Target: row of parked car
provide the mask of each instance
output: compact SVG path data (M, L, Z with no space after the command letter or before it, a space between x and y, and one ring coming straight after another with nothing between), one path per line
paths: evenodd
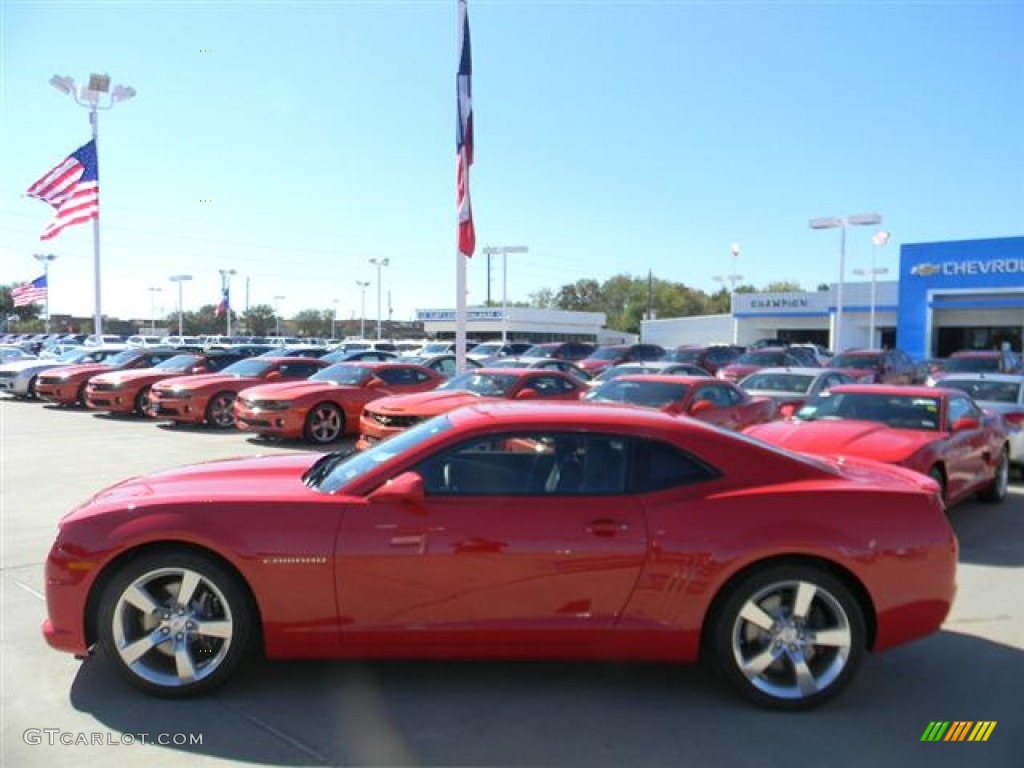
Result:
M940 482L950 503L987 488L997 501L1005 495L1011 465L1024 463L1024 375L933 370L929 387L883 374L897 370L892 350L853 350L834 357L829 368L806 365L787 349L766 347L742 353L713 372L686 360L698 348L697 360L713 348L682 347L652 362L634 358L653 356L652 344L604 348L575 363L558 355L568 353L568 345L550 344L533 346L534 355L496 359L487 366L470 358L471 370L453 378L455 359L453 353L402 358L383 350L334 351L316 346L285 348L244 345L209 351L163 347L83 347L56 360L20 360L0 366L0 391L62 405L77 405L112 413L136 414L165 421L238 430L269 438L302 439L314 444L328 444L347 436L357 437L357 449L364 449L443 412L487 400L582 400L655 408L676 415L692 417L800 451L860 455L912 467ZM988 353L969 353L950 361L989 361Z

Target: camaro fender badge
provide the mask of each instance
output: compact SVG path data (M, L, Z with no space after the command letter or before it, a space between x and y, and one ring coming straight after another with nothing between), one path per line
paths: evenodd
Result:
M262 564L271 565L321 565L327 563L327 557L323 556L268 556L261 559Z

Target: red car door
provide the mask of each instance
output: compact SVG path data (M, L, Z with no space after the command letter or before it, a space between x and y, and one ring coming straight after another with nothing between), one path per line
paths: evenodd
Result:
M945 453L947 478L947 498L951 501L956 500L983 486L991 476L992 472L986 459L986 455L990 450L991 437L985 427L981 412L973 402L964 396L951 396L947 405L946 429L950 430L960 419L971 418L977 422L977 426L952 432L948 439Z
M612 629L633 591L646 555L646 534L642 509L635 499L622 493L625 476L625 449L598 435L574 437L585 445L580 450L559 450L558 439L532 435L497 435L473 440L416 468L423 478L426 495L423 504L372 502L346 510L338 541L337 587L346 644L461 646L481 643L491 646L572 644L595 641ZM587 466L588 455L595 464L603 451L605 467ZM595 485L586 486L588 473Z

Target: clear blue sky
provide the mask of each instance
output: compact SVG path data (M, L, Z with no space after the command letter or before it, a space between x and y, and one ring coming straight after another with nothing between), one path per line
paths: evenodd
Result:
M880 264L895 267L900 243L1024 235L1024 2L583 2L470 2L476 153L471 185L479 244L527 244L529 254L509 257L509 300L584 278L646 273L713 292L713 275L731 272L730 243L742 245L737 268L749 284L796 279L806 288L838 279L838 233L810 231L808 218L879 211L892 235ZM396 320L411 319L416 308L454 307L455 260L454 147L456 43L454 2L58 2L4 0L0 5L0 283L28 280L40 273L32 252L58 253L51 275L52 311L92 315L91 225L74 227L46 244L37 239L52 211L21 194L42 172L88 139L87 112L46 83L54 73L84 80L94 71L138 90L138 97L99 117L105 315L149 317L152 286L162 286L156 307L173 312L177 294L165 278L175 272L195 275L184 291L186 310L218 300L219 268L236 268L232 305L242 308L246 275L252 304L280 302L285 314L338 301L339 317L359 316L358 280L371 280L365 311L375 318L377 275L368 258L390 258L383 282L385 313L389 291ZM848 268L868 266L871 231L850 230ZM486 299L486 259L479 252L469 265L470 305ZM501 269L496 261L491 298L501 300Z

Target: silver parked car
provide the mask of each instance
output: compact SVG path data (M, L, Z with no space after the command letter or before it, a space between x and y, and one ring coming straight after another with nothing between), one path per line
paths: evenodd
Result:
M752 395L767 397L773 400L779 409L779 415L784 418L788 418L808 400L833 386L841 384L854 383L854 378L841 371L827 368L801 367L774 367L760 369L748 375L738 382L739 387Z

